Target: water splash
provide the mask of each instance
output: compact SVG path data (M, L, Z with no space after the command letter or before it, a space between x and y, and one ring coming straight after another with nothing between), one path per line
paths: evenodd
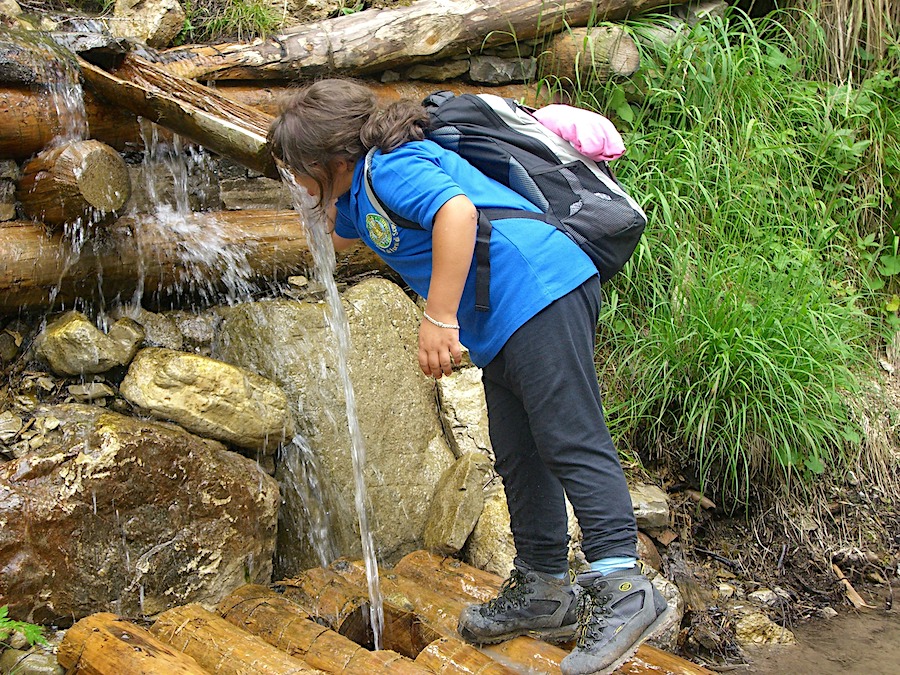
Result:
M332 536L333 529L330 515L322 499L323 487L320 478L321 472L318 461L307 440L302 435L298 434L281 448L280 466L284 474L281 482L283 491L282 506L279 516L290 533L305 530L307 539L315 552L321 566L326 566L338 556L337 547Z
M161 139L158 126L150 121L141 119L141 133L145 149L140 175L149 203L155 205L155 212L139 217L130 244L136 248L138 264L138 282L130 303L138 307L147 291L168 296L198 298L205 303L223 302L230 304L249 300L255 290L253 270L249 260L250 247L229 240L226 229L212 214L192 211L191 192L202 196L205 191L212 190L213 175L208 154L200 148L185 145L181 137L173 135L170 141ZM146 270L149 257L155 255L157 242L164 242L168 254L175 257L168 263L175 274L171 282L153 289L146 289Z
M376 650L380 649L384 623L384 611L372 534L368 524L364 470L365 462L365 446L357 414L355 395L349 374L348 356L351 350L349 324L334 278L336 265L333 244L324 222L313 207L312 199L296 181L291 173L282 169L281 174L284 181L289 186L294 206L300 215L306 233L318 280L325 288L327 305L330 311L326 314L328 326L337 341L337 370L345 394L346 414L350 433L351 455L355 489L355 503L360 531L370 604L370 618Z

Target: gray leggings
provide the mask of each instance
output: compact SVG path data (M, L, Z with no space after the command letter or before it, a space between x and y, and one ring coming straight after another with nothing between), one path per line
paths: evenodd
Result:
M583 535L583 550L588 562L611 556L636 556L636 525L627 485L614 445L606 427L594 363L595 332L600 305L599 279L595 276L536 315L514 333L496 357L482 370L496 470L503 478L518 557L538 571L558 574L567 570L567 521L563 490L574 507Z

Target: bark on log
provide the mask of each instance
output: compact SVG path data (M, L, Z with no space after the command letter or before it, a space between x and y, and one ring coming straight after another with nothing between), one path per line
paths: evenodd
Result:
M69 628L59 646L57 657L59 665L66 669L67 675L118 675L124 673L131 675L208 675L208 671L203 668L191 657L170 647L147 631L113 614L99 613L82 619Z
M495 595L503 580L498 577L470 567L460 561L459 565L438 562L436 556L416 552L407 556L397 564L392 572L381 576L383 590L407 597L418 613L437 630L451 636L455 635L456 619L462 608L474 602L482 602L480 598L490 591ZM501 663L513 663L520 667L531 668L536 672L558 672L559 663L568 651L527 637L520 637L497 645L482 647L482 651ZM712 675L711 671L651 646L643 644L636 654L624 667L630 675L668 673L672 675ZM359 584L364 578L364 569L358 560L339 567L339 573L347 579ZM466 590L470 581L481 586L477 592ZM415 567L421 568L414 572L410 571ZM461 589L454 594L453 588Z
M17 189L16 196L27 216L51 226L81 223L85 225L108 223L117 217L116 212L124 206L131 194L131 184L127 168L122 158L116 150L96 140L68 142L44 151L24 165Z
M79 61L84 77L95 90L112 103L126 107L135 114L151 120L213 151L232 158L250 168L270 177L279 177L266 142L266 136L273 117L254 108L237 103L198 83L166 72L135 55L129 55L113 75L83 60Z
M0 155L0 159L26 160L47 146L63 131L55 108L42 93L23 87L0 85ZM120 151L141 150L144 145L137 116L122 106L110 104L88 88L84 92L84 101L90 136ZM456 81L441 83L417 82L368 83L382 101L394 101L400 98L420 100L434 91L446 89L458 94L487 92L519 100L536 107L552 102L549 88L538 89L528 85L510 85L498 87L486 87ZM295 85L285 82L219 82L214 90L230 100L274 117L279 111L279 100L288 94Z
M295 78L299 75L312 76L333 72L360 74L382 71L392 67L447 58L470 50L548 35L561 30L566 26L586 26L590 19L614 19L670 4L669 0L572 0L566 3L549 4L540 0L418 0L408 6L356 13L301 26L295 30L247 44L193 45L171 49L162 53L166 70L184 77L207 80L234 79Z
M308 570L295 579L279 582L285 586L284 596L299 605L343 635L360 644L371 644L373 639L369 622L369 601L366 585L352 584L330 569L317 568ZM385 597L383 605L384 621L382 640L384 648L394 651L410 658L416 658L423 648L441 636L434 629L421 621L410 604L399 598Z
M638 70L640 63L640 55L636 44L620 25L586 28L574 28L557 34L550 41L539 61L539 69L545 76L550 75L566 82L585 84L589 82L606 80L612 77L625 77L633 74Z
M188 282L190 272L207 273L206 288L214 290L223 288L228 265L238 258L247 264L249 284L262 285L285 280L289 275L309 273L312 263L299 215L293 211L255 210L193 214L194 229L215 242L222 253L221 260L212 259L200 270L195 263L189 271L184 262L194 244L184 226L179 234L152 217L121 218L75 251L69 238L61 232L50 232L40 223L17 221L0 224L0 316L34 308L69 308L76 299L128 297L141 285L148 303L163 303ZM338 276L344 279L373 269L395 280L395 275L367 248L361 246L338 256Z
M310 665L326 672L347 675L425 675L432 671L393 651L370 651L333 630L311 620L309 613L283 596L263 586L245 585L220 602L217 610L229 622L260 637L270 644L293 656L300 658Z
M198 605L190 604L169 610L160 615L151 628L151 632L166 643L192 657L203 667L214 675L303 675L322 672L310 667L302 661L283 652L259 638L244 631Z

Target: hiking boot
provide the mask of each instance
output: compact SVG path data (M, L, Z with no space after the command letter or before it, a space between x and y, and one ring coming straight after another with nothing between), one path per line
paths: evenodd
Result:
M631 569L614 572L604 576L596 572L578 575L577 583L581 588L578 605L578 637L575 649L560 664L562 675L604 675L613 671L634 654L641 643L666 625L672 614L665 599L643 573L640 564Z
M460 614L458 632L466 641L477 644L495 644L514 637L526 634L553 642L562 642L570 640L574 637L577 624L577 605L574 590L568 578L560 579L534 570L517 559L515 567L501 587L498 596L486 603L468 606Z

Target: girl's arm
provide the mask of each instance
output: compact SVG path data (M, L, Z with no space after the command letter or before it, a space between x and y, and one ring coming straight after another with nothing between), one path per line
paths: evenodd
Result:
M358 242L358 239L350 239L339 236L335 232L337 212L336 203L333 202L325 209L326 221L332 241L335 252L340 252L348 249Z
M456 325L460 300L473 258L477 227L477 210L471 201L463 194L450 199L440 208L435 216L432 232L433 266L425 312L433 319L444 324ZM420 367L426 375L439 378L452 372L452 363L460 363L462 356L458 330L440 327L423 318L419 333L419 350L418 355Z

